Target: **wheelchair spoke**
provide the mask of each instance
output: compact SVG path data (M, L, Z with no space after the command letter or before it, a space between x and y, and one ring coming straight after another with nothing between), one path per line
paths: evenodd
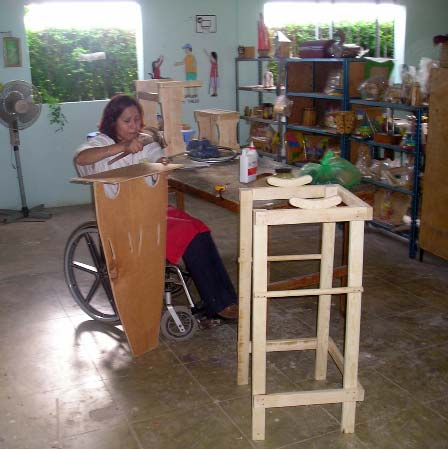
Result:
M90 303L94 295L98 289L99 285L101 284L101 280L100 277L96 277L88 293L85 298L85 302L88 304Z
M64 255L64 273L71 294L82 310L95 320L116 324L120 322L119 316L115 304L111 285L108 276L107 268L96 222L91 221L81 225L73 231L66 245Z
M79 269L79 270L93 275L96 276L98 272L97 268L93 266L81 262L75 261L73 261L72 264L73 267Z
M109 280L106 278L101 278L101 283L106 294L107 298L107 299L115 313L117 313L116 305L114 299L112 289Z
M91 255L92 259L94 263L98 270L100 268L102 264L101 260L101 256L98 250L95 242L91 235L87 233L83 235L86 241L87 245L87 246Z

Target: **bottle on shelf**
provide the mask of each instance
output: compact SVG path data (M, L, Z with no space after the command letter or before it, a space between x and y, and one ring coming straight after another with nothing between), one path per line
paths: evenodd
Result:
M243 148L241 153L240 160L240 183L248 183L256 180L257 174L258 156L257 151L252 141L248 148Z

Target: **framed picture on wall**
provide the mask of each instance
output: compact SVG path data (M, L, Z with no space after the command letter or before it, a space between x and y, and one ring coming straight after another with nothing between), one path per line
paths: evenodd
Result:
M217 31L217 22L216 15L196 15L196 32L199 33L216 33Z
M13 37L3 37L3 49L4 67L21 67L22 65L21 50L20 39Z

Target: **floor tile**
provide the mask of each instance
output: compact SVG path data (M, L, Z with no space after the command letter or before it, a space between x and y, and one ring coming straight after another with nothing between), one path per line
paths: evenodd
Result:
M265 449L279 448L288 444L326 433L334 430L339 427L339 423L320 406L308 406L306 407L297 407L275 408L266 410L266 439L262 442L257 442L255 447L261 447ZM247 437L251 438L251 402L243 398L220 403L231 418Z
M177 411L165 417L140 422L133 425L144 449L168 448L170 449L201 448L226 449L230 448L239 449L247 449L251 447L250 443L247 439L229 419L217 405L209 404L192 408L188 411Z
M381 449L419 449L424 448L439 449L443 449L447 447L448 435L448 428L447 421L442 419L432 411L422 406L419 406L403 412L391 418L383 418L371 420L367 423L356 426L356 436L365 444L370 448Z
M64 449L83 449L87 448L102 449L140 449L142 447L136 439L133 432L129 427L126 422L125 422L115 427L109 427L103 430L94 431L77 435L70 438L64 438L62 442Z

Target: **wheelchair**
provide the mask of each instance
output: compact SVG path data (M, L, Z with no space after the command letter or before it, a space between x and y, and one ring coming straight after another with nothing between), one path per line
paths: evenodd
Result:
M84 312L92 318L97 321L114 325L120 324L120 320L114 299L96 221L89 221L78 226L71 234L66 244L64 254L64 273L69 290L75 301ZM165 270L165 279L164 300L166 309L162 314L160 328L161 334L169 340L189 340L199 328L196 316L201 309L195 305L189 290L189 286L192 281L187 271L179 266L167 263ZM173 305L173 298L183 293L187 299L189 306Z

